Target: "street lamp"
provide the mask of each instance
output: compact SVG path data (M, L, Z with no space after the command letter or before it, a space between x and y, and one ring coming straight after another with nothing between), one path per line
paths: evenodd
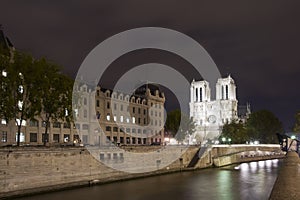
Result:
M297 136L293 135L291 137L292 140L296 139L296 137Z
M226 142L226 138L224 137L222 137L222 142L225 143Z
M231 142L231 138L228 138L229 145Z

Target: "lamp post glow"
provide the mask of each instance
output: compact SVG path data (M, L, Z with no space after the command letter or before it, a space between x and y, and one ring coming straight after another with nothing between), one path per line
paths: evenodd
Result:
M231 138L228 138L229 145L231 142Z
M224 143L226 142L226 138L224 136L222 139L223 144Z
M296 139L296 137L297 136L293 135L291 137L292 140Z

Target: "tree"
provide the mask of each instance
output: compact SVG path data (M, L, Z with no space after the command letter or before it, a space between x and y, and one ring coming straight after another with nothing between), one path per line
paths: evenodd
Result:
M192 119L188 117L188 116L177 109L177 110L172 111L167 114L166 127L167 131L170 131L175 138L179 141L183 141L187 135L190 135L194 133L195 131L195 124Z
M298 111L295 115L295 123L293 129L294 132L300 132L300 111Z
M6 65L5 71L7 72L6 81L6 93L7 95L5 103L3 107L3 112L4 118L8 121L14 119L17 126L17 145L20 146L20 141L21 129L23 122L33 118L41 112L41 106L38 100L40 97L38 87L40 83L39 80L40 75L37 66L33 64L33 60L32 56L18 51L13 51L13 60Z
M262 110L255 112L251 113L249 118L247 121L246 126L249 137L253 140L259 140L261 144L262 143L277 143L276 137L276 133L280 133L283 132L283 128L281 123L277 117L271 112L267 110Z
M219 138L219 140L223 140L221 139L224 138L231 139L231 143L241 144L244 143L249 140L249 136L247 134L247 130L245 126L245 124L240 121L234 121L230 123L226 123L223 127L222 132Z
M8 116L6 116L5 111L7 110L6 106L8 106L9 102L9 92L10 92L8 87L7 68L10 64L10 55L9 50L8 50L1 45L0 46L0 118L7 118ZM9 118L10 118L13 116L9 116Z
M40 97L41 111L42 111L40 116L45 124L45 130L44 144L46 144L48 136L48 130L50 125L50 121L60 121L58 120L64 121L70 125L70 121L72 120L72 91L73 81L68 77L60 73L58 65L48 62L45 58L41 58L34 63L37 67L42 75L40 78L39 93Z

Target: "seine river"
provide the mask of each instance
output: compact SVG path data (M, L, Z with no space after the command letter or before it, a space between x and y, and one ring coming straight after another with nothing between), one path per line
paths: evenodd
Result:
M258 161L257 162L245 163L239 165L222 168L207 169L189 172L184 172L145 178L89 187L79 188L68 190L20 198L26 200L72 200L146 200L197 200L201 199L210 200L242 200L246 199L253 200L261 200L268 199L277 176L279 167L283 161L277 160Z

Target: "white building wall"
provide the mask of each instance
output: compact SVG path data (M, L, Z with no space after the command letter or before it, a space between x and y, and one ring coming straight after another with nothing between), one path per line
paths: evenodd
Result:
M208 81L194 81L191 83L190 94L191 99L190 104L190 117L192 117L196 124L196 131L194 137L200 138L203 140L216 138L221 132L224 124L233 120L238 119L237 114L237 109L236 88L234 81L230 76L218 79L216 86L216 100L211 100L210 87Z

